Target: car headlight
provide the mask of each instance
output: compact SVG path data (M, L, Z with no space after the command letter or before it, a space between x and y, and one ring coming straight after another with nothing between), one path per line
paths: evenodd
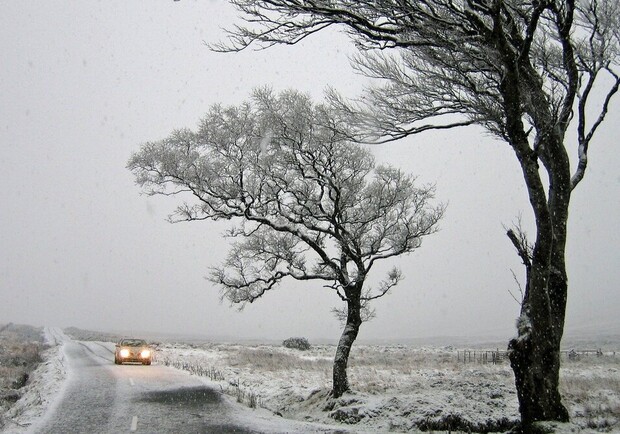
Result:
M142 358L149 358L151 354L151 351L149 350L142 350L140 354Z
M130 351L127 349L121 349L120 354L121 357L126 358L130 356Z

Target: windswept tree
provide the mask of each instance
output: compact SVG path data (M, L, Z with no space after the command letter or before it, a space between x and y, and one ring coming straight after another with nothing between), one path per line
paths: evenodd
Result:
M322 29L340 25L359 48L359 54L352 59L353 66L363 75L377 79L377 85L369 89L362 102L352 103L335 96L336 103L355 118L366 141L384 142L431 130L477 125L511 147L522 170L536 226L535 238L529 240L513 229L507 232L528 272L517 336L509 345L524 430L528 430L533 422L543 420L565 421L569 418L558 391L561 340L563 333L568 288L565 253L569 204L572 192L584 177L588 161L588 152L594 136L607 114L620 83L619 71L620 3L616 0L431 0L410 1L389 0L230 0L241 12L245 24L230 29L230 39L215 50L238 51L254 44L262 48L277 44L294 44ZM573 154L577 165L571 169L569 153Z
M178 130L162 141L145 143L130 159L128 166L146 193L153 195L186 195L188 199L170 217L173 222L230 219L238 222L227 235L237 239L221 266L213 269L210 277L221 289L223 297L237 304L253 303L286 278L301 281L320 281L335 292L346 305L346 321L335 355L333 370L333 396L338 397L348 390L347 369L348 357L361 325L363 309L368 302L384 295L401 280L401 272L394 268L374 289L368 286L367 278L378 261L409 253L420 246L422 238L436 231L444 210L442 205L431 205L434 191L433 186L415 186L413 177L391 167L377 166L370 152L360 145L352 142L342 121L326 106L313 104L306 95L289 90L277 95L267 89L255 91L252 101L237 107L213 106L201 123L198 131Z

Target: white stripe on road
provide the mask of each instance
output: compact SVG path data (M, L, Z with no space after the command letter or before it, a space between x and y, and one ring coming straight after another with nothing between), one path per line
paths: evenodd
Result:
M131 424L130 432L135 432L137 429L137 424L138 420L137 416L133 416Z
M131 386L135 386L135 382L134 382L133 378L129 378L129 381Z

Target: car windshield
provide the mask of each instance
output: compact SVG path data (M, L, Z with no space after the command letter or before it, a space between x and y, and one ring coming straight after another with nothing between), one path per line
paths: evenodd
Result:
M126 339L121 341L121 345L124 346L142 346L146 345L146 342L144 340L134 339Z

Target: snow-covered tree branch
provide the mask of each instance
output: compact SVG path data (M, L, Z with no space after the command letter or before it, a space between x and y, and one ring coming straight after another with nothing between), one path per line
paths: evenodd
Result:
M269 89L257 89L249 102L237 107L212 106L196 131L180 130L160 141L146 143L130 160L128 166L144 190L151 195L185 195L186 199L171 217L172 222L229 219L237 220L239 224L231 229L227 236L237 239L223 263L211 271L210 280L220 287L224 298L241 305L256 301L286 278L301 281L323 280L347 305L347 324L339 355L345 355L344 366L339 362L335 366L334 394L339 395L349 388L346 376L346 358L359 328L361 306L386 294L401 278L400 272L393 270L374 292L365 288L366 278L376 262L411 252L420 246L422 238L435 232L444 211L444 205L433 205L434 186L415 185L415 178L393 167L377 166L371 153L361 145L351 142L349 127L330 106L313 104L306 95L291 90L276 94Z

